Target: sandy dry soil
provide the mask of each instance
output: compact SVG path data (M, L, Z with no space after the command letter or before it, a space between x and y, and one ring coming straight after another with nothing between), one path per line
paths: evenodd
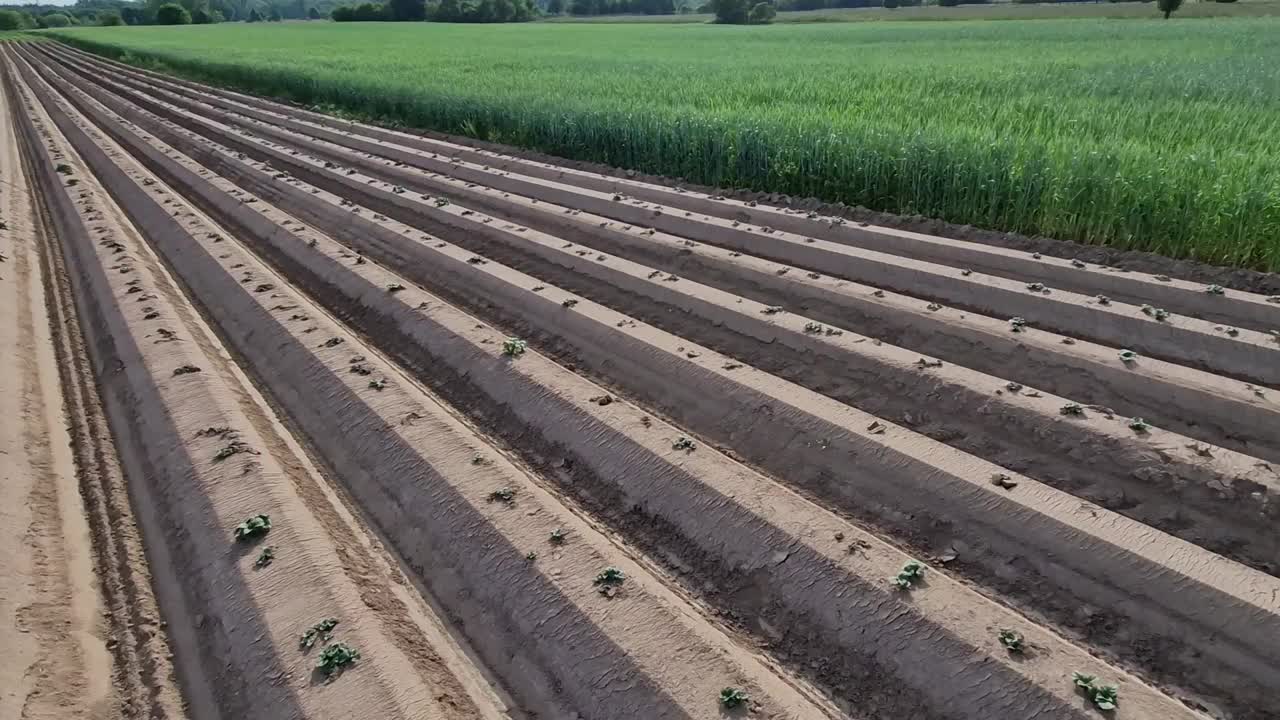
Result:
M2 45L4 137L0 137L0 529L0 718L725 718L973 719L1114 717L1121 720L1280 719L1280 471L1280 298L1073 259L941 238L352 123L111 63L52 43ZM1105 713L1072 679L1077 671L1118 690L1119 707ZM238 542L237 525L266 514L270 532ZM360 657L331 673L318 666L347 647ZM913 562L924 570L898 587L891 580ZM730 689L748 697L734 708L720 702Z

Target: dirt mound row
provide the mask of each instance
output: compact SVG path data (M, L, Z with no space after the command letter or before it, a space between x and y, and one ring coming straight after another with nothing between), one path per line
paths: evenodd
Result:
M34 92L140 233L139 251L156 252L244 370L326 475L411 572L397 598L423 598L445 618L434 636L401 605L374 616L400 619L390 641L415 660L425 684L446 682L483 712L571 717L718 717L720 689L743 688L767 717L1088 717L1098 708L1071 681L1073 670L1119 683L1119 718L1280 717L1268 685L1280 668L1274 516L1276 403L1267 390L1280 349L1262 329L1273 317L1269 299L971 247L479 153L388 131L318 121L314 115L116 68L60 47L20 48ZM595 574L607 566L623 571L621 590ZM1156 317L1150 297L1187 315ZM149 321L125 315L125 337ZM1116 296L1104 302L1084 294L1101 287Z
M1280 404L1251 386L1147 357L1123 362L1119 346L1107 348L1088 341L1046 332L1031 323L1012 333L1009 319L983 316L813 272L796 272L735 252L726 252L680 237L611 222L606 218L506 193L489 198L490 189L462 181L432 177L430 190L444 186L444 197L482 211L491 209L502 217L608 253L617 254L714 285L845 327L851 322L885 340L1011 380L1150 421L1200 440L1275 460L1280 452L1269 445L1280 435ZM318 173L318 161L273 147L272 141L227 137L229 144L350 198L359 195L363 204L414 223L402 213L418 213L418 209L402 207L408 198L372 192L371 186L404 191L341 165L342 174ZM482 216L435 201L452 229L473 232ZM377 172L382 166L349 151L337 158ZM440 229L439 220L424 229Z
M929 657L933 658L932 662L938 663L944 656L953 666L962 657L970 654L974 651L961 644L954 652L942 652L947 643L946 634L939 636L933 647L928 649L926 655L916 655L912 656L904 654L892 664L897 667L894 672L880 681L891 688L894 684L903 682L897 677L905 675L910 679L914 674L914 680L911 685L922 690L927 684L919 670L908 671L909 668L916 668ZM682 509L683 520L679 528L687 535L693 535L694 538L705 537L707 533L712 533L711 537L698 543L704 553L727 543L722 534L727 528L742 527L744 523L734 522L706 524L701 513L690 515L689 508L707 507L707 500L694 497L674 505ZM1056 689L1060 694L1058 700L1054 701L1048 698L1037 698L1036 693L1019 692L1010 694L1003 700L989 702L999 702L1011 712L1018 714L1026 713L1028 707L1041 707L1047 702L1058 708L1060 712L1071 712L1075 702L1075 697L1068 689ZM598 475L607 477L614 474L622 462L635 463L641 459L635 454L635 450L627 447L633 443L602 443L602 457L585 459L589 467L599 467ZM735 554L747 553L760 559L755 561L766 566L777 563L777 559L771 559L770 548L785 547L796 542L798 538L788 537L786 541L772 538L762 537L756 539L751 546L743 547L741 538L729 546ZM895 597L892 589L881 584L883 574L891 574L894 567L900 567L906 560L900 556L886 563L881 561L879 571L870 578L860 579L850 578L845 582L856 581L855 587L863 587L865 592L889 598ZM258 237L269 237L281 245L280 252L287 252L300 257L296 262L301 263L301 258L314 257L315 253L310 245L298 239L291 242L287 235L292 233L281 224L278 229L268 233L259 232L253 234ZM549 417L547 410L547 391L545 387L533 389L535 393L532 397L538 401L527 404L542 418L541 423L556 420L555 427L563 430L581 429L581 421L567 423L553 415ZM658 456L680 456L681 452L673 452L672 443L674 429L667 427L654 427L650 424L651 435L660 435L649 442L648 452ZM857 633L859 635L866 633L871 628L876 628L879 633L892 632L894 625L884 623L888 616L882 613L893 612L884 605L884 600L878 600L871 607L879 608L878 614L867 619L867 628ZM799 602L805 603L800 608L790 611L797 617L820 612L820 606L813 606L813 601L828 595L820 592L816 597L808 592L802 597L785 598L789 606ZM975 688L962 689L974 681L959 680L957 685L946 688L939 688L934 690L935 699L932 705L942 706L940 693L953 697L958 693L971 692L987 695L990 690ZM414 297L411 290L407 289L393 293L394 298L374 290L374 297L387 298L386 302L402 308L401 312L413 307ZM667 503L672 503L678 499L676 491L645 493L636 500L643 499L644 505L652 505L657 502L656 497L663 497ZM481 372L484 364L476 359L474 355L461 362L454 361L451 365L457 368L466 368L473 376ZM360 303L367 306L371 304L369 289L355 289L361 286L357 285L347 294L352 300L358 298ZM822 554L829 563L834 550L837 557L849 555L842 545L837 543L835 547L823 548ZM973 672L987 675L992 672L992 668L987 662L971 666ZM787 573L799 572L798 568L804 568L801 558L788 561ZM260 203L247 201L254 198L242 195L240 200L245 201L245 207L253 208L245 212L253 213ZM377 268L366 263L363 270L352 274L361 275L378 273ZM905 701L900 697L891 704L882 700L886 711L890 707L902 708ZM417 355L426 352L428 348L436 347L434 343L422 343L415 349ZM926 713L930 716L941 716L938 710L928 710L926 705L915 711ZM369 316L365 316L362 320L361 326L367 329L372 325L377 327ZM574 412L582 414L582 405L599 407L599 403L582 403ZM513 371L499 366L500 373L504 376L510 376ZM291 273L291 278L296 279L302 277L302 271L298 269ZM629 450L623 458L617 458L610 455ZM497 352L497 348L489 348L485 354L492 355ZM982 646L993 642L989 636L983 639ZM1065 658L1056 658L1054 662L1047 664L1050 668ZM799 523L799 527L811 527L813 522ZM882 686L874 689L884 694L888 688ZM974 612L986 604L978 600ZM979 706L974 695L974 702L969 703L976 710ZM432 370L437 373L441 370L440 365L433 365ZM855 629L846 627L843 631L846 635ZM830 631L835 628L820 628L816 631ZM1082 658L1077 658L1074 662L1090 662ZM555 438L561 446L566 443L560 438ZM341 304L332 307L335 312L339 311ZM549 430L544 426L539 429L545 434ZM798 621L793 620L785 625L796 625ZM748 525L758 527L759 520ZM972 636L973 631L971 628L966 634ZM663 460L662 464L668 464L671 460ZM774 540L768 544L761 544L767 540ZM509 392L504 394L508 398L512 397ZM372 284L376 289L376 284L370 282L365 288ZM821 574L831 575L830 570ZM862 541L870 547L870 541ZM727 567L732 567L732 563L725 563ZM339 258L343 251L339 248ZM1065 664L1073 664L1068 659ZM809 552L818 552L816 548ZM849 528L850 535L854 528ZM868 692L874 687L867 687ZM322 249L318 244L316 250ZM795 553L802 557L803 553ZM922 646L921 651L927 650ZM609 464L601 466L604 462ZM760 548L755 550L750 547ZM1050 660L1046 655L1045 660Z
M400 582L392 566L358 556L363 539L332 505L320 481L296 455L263 405L254 402L237 374L136 231L98 182L120 180L105 171L106 153L86 153L85 136L57 106L50 107L48 90L13 80L22 95L40 99L26 110L44 132L41 164L59 177L61 187L46 193L63 223L59 237L106 413L143 532L191 717L247 717L268 706L275 717L347 717L369 711L385 717L477 717L476 709L449 673L423 666L426 643L390 626L414 614L373 598L391 596ZM342 669L325 672L316 660L329 650L328 630L300 649L299 638L310 626L330 618L338 623L332 634L358 649L381 648L358 663L368 667L358 685L328 684ZM155 713L124 700L122 714ZM266 535L256 542L236 542L241 533ZM265 528L239 525L261 515Z

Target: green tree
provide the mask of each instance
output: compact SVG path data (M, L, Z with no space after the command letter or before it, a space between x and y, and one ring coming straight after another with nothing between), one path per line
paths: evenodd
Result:
M278 7L273 6L270 10L267 19L272 22L278 22L283 20L283 17Z
M13 31L23 29L24 25L22 16L17 12L10 10L0 10L0 31Z
M116 11L105 11L98 14L97 19L100 26L120 26L124 25L124 21L120 13Z
M426 19L426 9L425 0L388 0L387 11L391 21L421 21Z
M1183 0L1157 0L1158 9L1162 12L1165 19L1169 19L1173 12L1177 11L1181 7Z
M160 25L185 25L191 23L191 15L187 10L177 3L166 3L158 8L156 12L156 23Z
M72 24L70 17L62 13L50 13L37 18L37 23L40 28L53 28L66 27Z
M563 15L565 8L564 0L549 0L548 2L546 11L548 15Z
M307 16L309 20L318 20L322 19L322 16L316 7L311 6L308 11Z
M746 24L748 20L748 0L713 0L712 4L717 23L726 24Z

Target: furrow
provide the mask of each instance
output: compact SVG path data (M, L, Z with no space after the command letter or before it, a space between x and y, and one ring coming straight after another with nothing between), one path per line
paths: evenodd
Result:
M67 175L61 194L49 198L67 225L60 237L107 414L155 571L161 603L170 626L191 716L199 718L248 717L269 706L274 718L349 717L367 712L383 717L434 716L444 718L498 717L478 710L445 673L425 673L422 643L407 643L397 624L414 621L393 602L372 602L372 597L394 595L397 579L386 569L359 558L361 539L334 511L303 488L316 486L254 398L130 222L145 225L150 218L124 217L100 183L118 188L119 177L107 171L107 154L87 143L87 137L49 97L47 88L13 78L23 94L40 100L28 106L32 121L45 130L45 165ZM327 638L309 652L298 643L303 630L328 616L338 621L337 638L364 652L348 679L324 674L316 665ZM263 540L237 543L232 532L238 523L263 514L271 524ZM149 217L167 217L158 204Z
M189 109L198 105L201 113L298 149L418 191L444 195L524 223L532 222L518 205L503 204L495 196L506 192L572 207L783 263L893 290L1002 318L1020 317L1036 327L1133 349L1146 354L1280 388L1280 337L1267 332L1231 327L1183 316L1164 316L1161 308L1098 299L1081 294L929 262L896 256L737 221L707 216L694 217L667 206L628 202L624 196L580 188L566 183L516 175L402 146L394 146L313 127L306 137L288 129L217 110L134 80L122 79L124 83L164 96L168 101ZM438 174L476 186L459 188L431 175Z
M567 348L611 380L669 413L684 425L727 445L850 513L860 513L920 547L963 547L966 559L955 566L1070 626L1081 605L1105 608L1091 616L1118 611L1131 622L1121 643L1091 637L1109 650L1132 657L1132 646L1159 646L1173 658L1194 648L1215 659L1211 668L1183 666L1164 676L1220 692L1219 701L1252 703L1253 712L1271 713L1262 688L1276 666L1268 636L1277 627L1271 589L1276 581L1022 477L1009 476L1019 486L1011 492L990 485L990 477L1002 469L893 426L881 435L869 429L875 418L755 370L723 367L731 360L554 288L491 262L476 262L473 254L434 240L400 234L336 208L339 198L277 182L277 196L291 196L316 215L310 218L291 208L295 215L408 277L515 326L540 330L548 348ZM429 383L440 368L422 365L424 352L435 363L447 342L424 343L396 357ZM700 505L686 500L668 520L692 539L720 531L722 523L680 514ZM255 233L301 262L318 262L305 242L279 228ZM543 407L528 420L558 442L578 448L568 424ZM346 255L334 282L379 270L345 249ZM201 202L222 207L224 224L253 211L209 198ZM130 146L155 171L172 163L139 144ZM482 382L473 357L445 364L466 369L465 384ZM429 328L436 307L427 300L412 329ZM643 508L662 508L680 492L644 497ZM391 294L396 300L414 297L408 289ZM916 508L914 518L901 515L901 507ZM343 303L334 303L329 311L343 315ZM831 610L805 609L819 618ZM1014 582L1008 573L1015 566L1021 573ZM785 582L774 588L782 594L791 589Z
M505 193L500 197L490 194L476 201L469 183L439 178L470 201L467 207L511 215L505 208L518 207L522 219L559 237L681 274L694 265L692 276L733 292L764 288L748 295L768 304L779 304L839 326L855 328L874 337L1010 380L1148 421L1190 437L1271 460L1280 460L1280 400L1262 389L1150 358L1121 361L1120 350L1027 327L1016 333L1007 322L820 275L780 268L769 262L673 236L611 222L602 217ZM317 183L315 162L273 151L273 164ZM335 172L327 184L341 183L347 195L372 181L368 176L342 178ZM245 146L252 138L228 138L237 149L261 155L266 149ZM379 205L380 210L394 214L398 208Z
M195 296L218 300L203 306L234 350L384 532L428 590L466 632L473 645L522 701L519 716L641 718L718 718L718 692L727 686L746 689L761 717L792 718L836 717L838 712L780 676L707 623L642 566L582 520L338 322L288 286L290 278L276 274L243 246L266 241L251 233L230 234L159 190L149 174L115 157L121 181L113 187L130 213L142 217L158 206L166 209L144 225L150 236L166 238L155 247ZM622 589L604 593L595 576L611 566L624 571ZM364 294L385 297L386 289L365 283ZM500 371L507 363L492 350L489 362ZM253 212L229 194L221 195L232 205ZM186 181L214 188L192 172ZM550 540L556 531L565 533L562 546Z
M1144 273L1128 272L1068 259L1040 257L1030 253L821 216L812 213L729 199L708 194L537 162L449 142L349 121L266 100L144 71L68 48L58 50L111 65L119 74L140 78L219 108L276 124L286 124L305 133L313 129L327 129L443 155L529 177L570 184L608 194L622 194L638 200L897 255L967 268L1024 281L1033 281L1087 295L1104 294L1132 304L1155 303L1173 312L1214 322L1266 331L1280 329L1280 298L1235 291L1218 295L1199 284Z

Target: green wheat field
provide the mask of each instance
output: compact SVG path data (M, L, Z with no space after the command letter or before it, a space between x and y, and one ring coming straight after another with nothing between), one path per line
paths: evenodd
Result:
M692 24L531 24L495 26L303 23L59 30L55 35L83 48L220 85L283 98L366 119L455 133L702 183L817 197L886 211L1275 271L1280 264L1280 17L1257 18L960 22L886 22L738 27Z

